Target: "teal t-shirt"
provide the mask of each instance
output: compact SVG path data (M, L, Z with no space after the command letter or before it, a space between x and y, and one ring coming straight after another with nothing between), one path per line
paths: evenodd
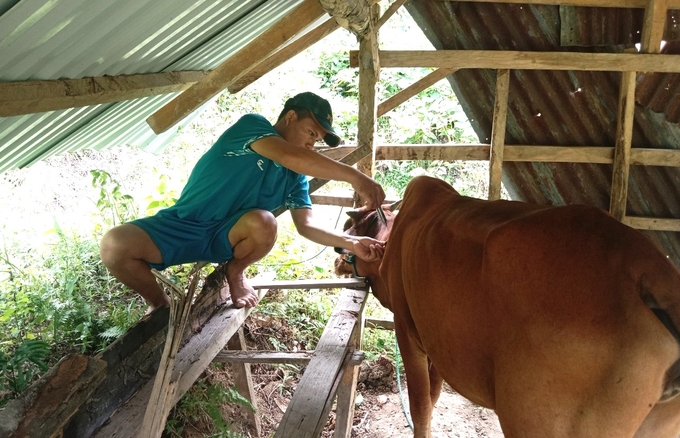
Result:
M158 213L162 215L174 215L180 218L198 222L211 222L224 220L238 213L254 209L261 209L272 211L285 204L287 208L312 208L307 177L284 167L252 150L251 144L261 138L279 135L270 122L260 115L248 114L240 118L236 123L226 130L213 146L201 157L195 166L176 204Z

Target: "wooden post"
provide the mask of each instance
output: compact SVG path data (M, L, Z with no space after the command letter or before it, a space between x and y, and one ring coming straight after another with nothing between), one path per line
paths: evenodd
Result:
M334 438L350 438L353 424L357 383L360 365L354 364L349 364L344 368L342 379L338 388L337 393L336 423L334 434ZM362 349L362 344L364 321L364 314L363 310L359 316L360 322L355 328L350 343L353 347L355 351Z
M636 72L632 71L622 73L619 97L616 136L616 141L614 153L612 185L609 210L613 217L622 222L625 215L627 198L633 124L635 100L634 102Z
M496 200L500 199L501 190L502 170L507 112L509 88L509 70L505 69L498 69L497 76L491 144L490 150L489 179L489 187L488 200Z
M257 414L257 405L255 393L253 386L250 365L249 363L231 363L231 369L234 377L234 381L236 388L240 395L250 401L255 411L252 410L247 407L240 407L244 412L254 437L261 438L261 426L259 417ZM227 344L228 350L242 351L246 351L246 344L242 325L235 335L231 338Z
M379 72L380 68L378 54L378 28L376 24L378 15L379 4L374 4L371 11L371 19L368 33L360 38L359 90L358 126L357 141L358 147L370 149L373 153L357 162L357 169L369 176L374 176L374 156L375 152L373 147L375 134L376 118L376 86L379 79ZM355 195L355 206L357 207L363 204L363 200L359 199L358 195Z

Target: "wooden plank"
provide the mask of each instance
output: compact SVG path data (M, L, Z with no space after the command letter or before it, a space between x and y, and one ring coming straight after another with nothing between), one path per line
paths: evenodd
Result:
M609 210L613 217L621 221L625 215L628 189L628 183L633 125L633 121L635 101L635 88L636 72L623 72L620 87L616 137L616 142L614 153L612 185Z
M100 359L94 358L79 354L72 354L64 357L37 381L32 384L22 393L20 397L9 402L0 413L0 437L46 437L63 436L63 427L86 401L106 374L106 362Z
M240 406L240 409L247 421L250 429L254 437L261 437L261 425L259 417L257 413L257 400L252 381L251 369L249 363L241 362L243 363L231 363L231 369L233 374L234 384L239 394L251 402L254 410L244 406ZM237 332L227 343L227 348L235 352L246 352L246 342L242 326ZM213 362L217 361L213 358Z
M333 313L327 324L321 337L316 347L316 354L307 367L301 379L275 434L275 438L309 438L316 437L326 422L325 414L329 408L334 396L333 390L337 379L343 368L344 360L348 352L350 337L359 321L367 296L367 290L354 290L344 289Z
M307 350L294 352L288 351L233 351L223 351L217 354L212 362L229 363L245 363L290 364L299 364L303 365L308 363L313 356L315 350Z
M346 207L353 207L354 199L352 196L321 195L320 195L311 195L312 202L316 205L328 205ZM385 199L383 203L386 204L391 204L397 201L396 199Z
M67 79L0 83L0 117L5 117L116 102L182 91L199 81L207 75L208 71L180 71L151 74L108 76L74 79Z
M389 51L381 50L379 54L382 68L402 68L423 67L461 69L467 68L486 69L564 70L597 71L639 71L680 73L680 55L627 53L599 53L553 52L502 51L468 50ZM358 67L358 51L350 51L350 67Z
M641 52L648 53L656 54L660 53L662 39L665 26L667 11L667 0L648 0L648 4L645 10L641 41Z
M379 117L390 111L406 101L415 95L426 89L455 72L455 69L439 68L419 80L378 105L377 113L377 117Z
M250 284L255 290L262 289L315 289L338 288L363 288L367 287L367 280L363 277L356 277L352 278L340 278L332 279L310 280L276 280L268 281L253 279Z
M625 216L622 221L625 224L636 229L673 232L680 232L680 219L675 219L655 218L645 217Z
M314 29L269 56L261 62L243 73L226 88L233 94L237 93L270 71L282 64L332 33L340 27L334 19L330 18Z
M497 75L492 133L489 161L489 183L488 200L496 200L500 199L505 136L509 88L509 70L498 70Z
M394 330L394 321L390 319L386 319L366 318L365 321L365 326L371 328L383 329L388 330Z
M318 0L305 0L283 18L266 30L257 38L248 44L215 69L202 80L195 84L147 118L147 122L156 134L160 134L183 119L222 90L226 88L244 72L258 64L288 40L321 17L325 12L319 4Z
M629 8L645 8L647 5L647 0L432 0L441 2L456 1L470 2L487 3L515 4L536 5L560 5L575 6L598 7ZM680 0L668 0L668 4L669 8L674 9L680 8Z
M203 327L200 333L193 336L181 349L177 354L174 371L171 380L179 382L172 402L173 406L194 383L214 358L224 347L229 339L234 335L245 319L254 310L245 308L237 309L232 306L224 306L215 313ZM103 438L136 436L141 426L146 405L149 400L154 381L150 381L131 398L94 436ZM267 291L260 290L258 295L261 300Z
M222 350L215 358L212 362L229 363L252 363L285 364L300 364L305 365L311 360L315 352L314 350L305 350L293 352L291 351L242 351ZM355 350L349 360L349 364L359 365L364 359L364 352Z

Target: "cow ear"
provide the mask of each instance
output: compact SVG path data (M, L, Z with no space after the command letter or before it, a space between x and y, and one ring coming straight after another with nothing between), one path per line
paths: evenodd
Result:
M362 216L364 212L360 210L350 210L346 212L349 217L355 221L358 221Z
M402 202L402 200L399 200L389 205L389 211L393 212L399 208Z

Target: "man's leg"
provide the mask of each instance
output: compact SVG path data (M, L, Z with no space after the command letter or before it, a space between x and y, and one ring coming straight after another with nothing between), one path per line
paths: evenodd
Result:
M147 263L162 263L163 259L160 251L145 231L133 224L123 224L108 231L101 240L100 247L100 254L102 261L112 275L125 285L136 291L146 300L150 307L150 311L157 307L170 304L169 298L159 286Z
M271 249L276 241L277 229L277 223L275 218L270 212L263 210L253 210L244 214L229 231L228 238L232 246L234 258L226 264L226 275L233 304L237 307L253 307L257 304L258 298L254 290L245 280L244 272L247 267L264 257Z

